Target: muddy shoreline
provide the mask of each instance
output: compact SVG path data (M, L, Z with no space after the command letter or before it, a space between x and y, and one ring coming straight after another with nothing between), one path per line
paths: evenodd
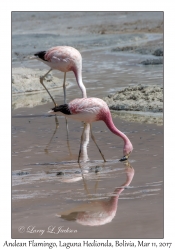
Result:
M108 95L108 97L104 98L104 100L108 105L111 110L119 110L136 111L140 111L151 112L149 111L156 112L163 112L163 85L162 87L151 85L153 86L147 86L137 85L135 86L129 87L119 91L116 93L112 95Z

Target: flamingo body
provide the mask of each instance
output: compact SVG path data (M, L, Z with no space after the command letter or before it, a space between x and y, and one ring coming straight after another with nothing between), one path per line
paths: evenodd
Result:
M132 144L127 136L115 127L112 118L110 111L106 103L102 99L96 98L78 98L73 100L68 104L61 105L57 107L55 107L48 113L57 114L60 112L67 117L80 121L82 121L86 123L90 123L101 120L105 122L110 131L123 139L124 143L124 147L123 150L124 156L128 156L132 152L133 148Z
M106 103L101 99L97 98L80 98L82 99L76 98L78 99L75 99L69 103L69 107L71 114L71 118L74 119L82 121L86 123L91 123L96 121L103 120L105 119L105 115L109 112L110 112L108 107Z
M87 97L86 93L86 89L82 81L82 57L79 51L72 47L68 46L57 46L45 51L41 51L34 54L38 60L39 60L46 64L52 69L61 71L65 73L71 71L73 71L75 75L78 85L82 91L82 95L83 97Z
M57 47L50 48L50 49L46 51L42 51L35 54L35 56L38 56L38 59L49 66L50 66L50 68L58 70L64 72L73 71L77 71L82 69L82 58L80 53L79 52L79 51L72 47L66 46L55 46Z

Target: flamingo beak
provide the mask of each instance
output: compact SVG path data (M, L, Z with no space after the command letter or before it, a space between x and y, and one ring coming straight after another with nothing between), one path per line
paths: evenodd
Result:
M122 157L119 161L124 161L128 160L129 156L131 152L130 153Z
M57 112L58 114L58 111L57 106L53 108L49 111L48 112L48 113L53 114L55 114Z
M48 113L53 114L55 113L53 112L55 111L51 110L49 111L48 112Z
M119 161L124 161L128 160L129 156L130 155L125 155L127 156L123 156Z

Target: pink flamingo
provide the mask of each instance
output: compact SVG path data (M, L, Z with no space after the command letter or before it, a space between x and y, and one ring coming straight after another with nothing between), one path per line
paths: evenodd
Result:
M78 85L81 90L83 98L87 97L86 90L82 80L82 57L79 51L72 47L66 46L57 46L45 51L41 51L37 53L34 54L35 58L36 58L46 64L50 67L50 69L44 76L40 77L40 82L46 90L50 96L56 107L57 105L49 92L43 83L44 78L45 78L50 71L54 70L58 70L64 72L63 91L64 89L64 103L66 103L66 84L65 86L66 80L66 72L73 71L75 75Z
M132 152L133 148L132 144L127 136L118 129L114 125L110 111L107 105L102 99L96 98L78 98L80 99L75 99L70 102L67 104L62 105L52 108L53 109L48 112L53 114L57 114L60 112L65 116L73 119L87 123L90 123L91 137L94 141L100 152L104 160L105 161L106 161L99 148L95 141L95 139L92 133L91 123L96 121L100 121L100 120L104 121L107 126L111 132L120 137L123 139L124 143L123 153L124 155L120 160L120 161L124 161L128 159L131 152ZM79 158L78 161L79 163Z

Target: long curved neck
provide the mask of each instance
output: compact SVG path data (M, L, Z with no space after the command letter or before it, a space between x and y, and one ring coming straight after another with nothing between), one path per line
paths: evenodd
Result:
M113 122L112 117L110 111L105 114L105 118L103 120L106 124L110 131L123 139L125 143L129 141L128 137L118 129L116 128Z
M78 69L72 71L74 72L79 88L81 89L82 94L82 98L87 98L86 89L83 83L82 78L82 72L81 68L76 68Z

